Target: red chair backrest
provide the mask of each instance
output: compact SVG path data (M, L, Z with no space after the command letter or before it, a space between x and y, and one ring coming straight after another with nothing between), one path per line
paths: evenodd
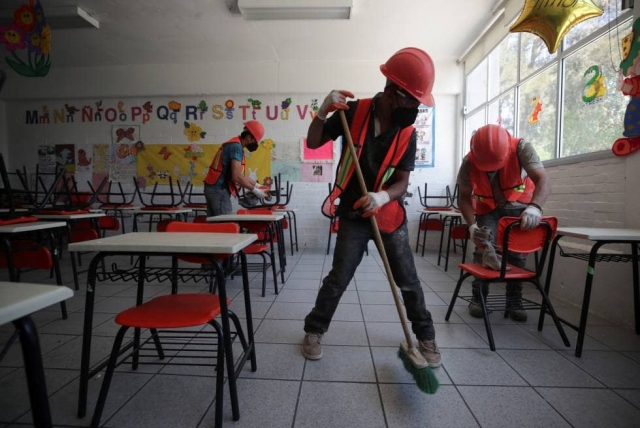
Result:
M542 217L541 224L534 229L526 231L517 226L512 227L509 234L508 251L526 254L539 251L543 249L546 243L550 241L555 235L557 227L557 218L549 216L547 217ZM499 220L496 244L503 248L505 231L510 224L521 221L519 217L504 217ZM548 229L543 223L547 223L552 231L548 235Z
M193 223L207 223L207 216L205 215L200 215L195 217L194 216Z
M114 217L110 216L104 216L106 217L101 217L98 219L98 223L101 230L119 230L120 226L120 223L118 219Z
M229 222L227 223L192 223L173 221L167 225L166 232L197 232L220 233L240 233L240 228L238 224Z
M426 219L428 220L422 222L420 225L420 229L423 230L442 231L444 228L444 223L442 220L438 219Z
M469 237L468 231L468 227L465 223L465 225L460 225L454 226L451 230L451 239L457 240L468 239Z

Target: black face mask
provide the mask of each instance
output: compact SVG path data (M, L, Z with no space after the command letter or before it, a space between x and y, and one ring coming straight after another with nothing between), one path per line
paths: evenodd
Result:
M398 107L391 112L391 116L392 124L401 127L399 128L404 128L414 124L418 114L418 108L408 108Z
M246 147L249 152L253 152L257 150L259 145L257 144L259 143L250 143L252 144L248 144Z

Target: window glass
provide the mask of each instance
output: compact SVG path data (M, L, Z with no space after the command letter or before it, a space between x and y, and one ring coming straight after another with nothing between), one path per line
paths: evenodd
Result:
M526 33L521 33L520 79L522 80L526 78L536 71L542 68L551 61L556 59L557 53L549 54L547 47L541 38L533 34L524 32Z
M502 126L508 130L512 134L514 134L515 118L515 91L513 90L488 105L488 124L497 124Z
M487 61L486 58L466 77L466 101L467 111L471 111L487 101Z
M469 144L471 137L476 130L486 124L485 115L485 111L486 110L482 109L466 119L465 122L465 134L463 143L463 147L462 156L464 156L469 152L470 148L470 144Z
M617 71L612 67L609 46L610 41L608 33L572 54L564 60L564 79L563 116L561 156L569 156L609 149L614 141L622 135L623 121L627 99L617 88ZM630 20L620 28L621 37L630 32Z
M519 33L510 33L490 54L488 58L489 63L488 86L488 99L490 100L494 98L516 84L517 80L518 47L519 37Z
M614 26L619 24L615 22L616 17L621 14L619 7L620 0L600 0L594 3L603 10L603 14L594 18L588 19L573 27L566 35L563 40L564 49L567 49L604 26Z
M519 124L517 137L522 138L531 143L536 150L542 161L555 158L557 98L558 85L557 80L557 63L535 76L520 87L518 117Z

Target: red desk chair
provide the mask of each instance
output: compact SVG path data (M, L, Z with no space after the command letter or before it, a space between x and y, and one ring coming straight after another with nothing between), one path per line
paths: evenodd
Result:
M444 196L428 195L428 183L424 183L424 196L422 193L420 187L418 187L418 192L419 200L424 209L419 218L419 226L416 244L416 253L418 252L420 247L422 247L422 251L421 256L424 257L426 246L426 240L427 230L443 232L445 224L440 218L436 219L431 219L431 215L437 215L434 211L445 211L452 210L451 195L449 185L446 186ZM435 200L439 202L436 204L430 203L430 200ZM423 230L422 243L420 243L420 237Z
M139 306L128 309L118 314L115 319L116 323L121 326L115 339L96 406L91 423L91 427L99 427L114 371L118 364L118 358L125 334L129 328L150 328L160 360L164 358L164 353L158 335L157 329L179 329L200 326L208 324L214 328L217 339L216 359L215 428L222 427L224 368L224 360L225 352L222 329L219 323L214 319L221 314L221 309L219 296L210 294L173 294L157 297ZM229 315L234 324L243 347L248 347L237 316L229 310Z
M270 263L272 269L274 285L274 292L278 295L277 275L278 273L276 267L274 243L278 243L277 235L272 229L270 225L266 225L261 222L243 222L242 228L248 232L258 235L258 240L245 248L245 253L248 255L256 254L261 256L263 260L262 269L262 298L266 293L266 273L267 267L266 257L269 257ZM241 215L252 214L266 214L271 215L272 211L269 209L239 209L236 213ZM282 274L282 281L284 284L284 274Z
M235 223L189 223L177 221L171 221L164 227L164 231L169 232L195 232L218 233L240 233L239 225ZM178 256L177 259L196 264L203 265L210 265L210 261L208 257L200 256L188 256ZM210 275L209 290L212 294L216 292L216 288L214 284L215 273L215 269L212 264L210 267ZM218 260L222 260L227 259L233 255L230 254L215 255ZM161 232L159 227L159 232Z
M484 267L480 264L459 264L464 273L458 281L445 318L448 322L453 309L455 302L458 297L466 301L472 302L473 296L457 296L464 280L473 275L490 283L529 282L535 285L543 300L542 305L522 297L522 310L539 309L550 313L565 345L569 348L570 344L553 307L540 282L541 276L551 240L555 234L558 220L554 217L543 217L539 226L532 230L524 231L520 229L520 217L503 217L499 222L496 242L501 243L499 247L504 255L508 252L526 254L542 251L536 262L535 270L533 271L517 267L508 263L507 256L503 255L500 271L492 270ZM485 296L481 291L479 294L484 322L491 350L495 351L495 345L488 315L490 311L504 311L504 318L508 317L508 299L503 295ZM505 269L509 266L510 270Z

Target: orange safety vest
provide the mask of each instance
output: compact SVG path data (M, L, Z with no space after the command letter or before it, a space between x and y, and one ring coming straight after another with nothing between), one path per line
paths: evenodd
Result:
M388 188L384 185L393 174L397 165L408 149L411 136L414 130L413 125L403 129L396 134L379 170L373 189L375 192ZM329 218L333 217L333 208L335 201L345 189L351 178L355 169L355 165L346 141L343 145L342 155L336 171L336 181L331 192L322 205L322 213ZM356 149L359 160L365 143L371 112L372 98L359 100L351 123L350 130ZM405 216L405 210L398 200L393 200L383 206L375 216L380 230L386 233L390 233L396 230L403 224Z
M509 156L504 167L496 172L498 175L500 187L507 201L514 202L528 203L531 202L535 186L532 180L528 177L523 178L521 173L522 169L517 154L517 147L520 139L512 137L510 144ZM470 179L472 186L474 197L474 213L477 215L483 215L492 211L497 207L487 172L479 170L476 165L471 151L468 155L470 164Z
M211 185L215 185L218 181L221 175L224 174L223 166L223 152L225 145L232 144L240 144L240 137L234 137L220 146L213 159L209 167L207 175L204 180L204 183ZM229 191L233 195L238 195L239 187L232 181L229 175L228 180ZM241 171L244 175L245 163L245 157L243 152L241 164Z

